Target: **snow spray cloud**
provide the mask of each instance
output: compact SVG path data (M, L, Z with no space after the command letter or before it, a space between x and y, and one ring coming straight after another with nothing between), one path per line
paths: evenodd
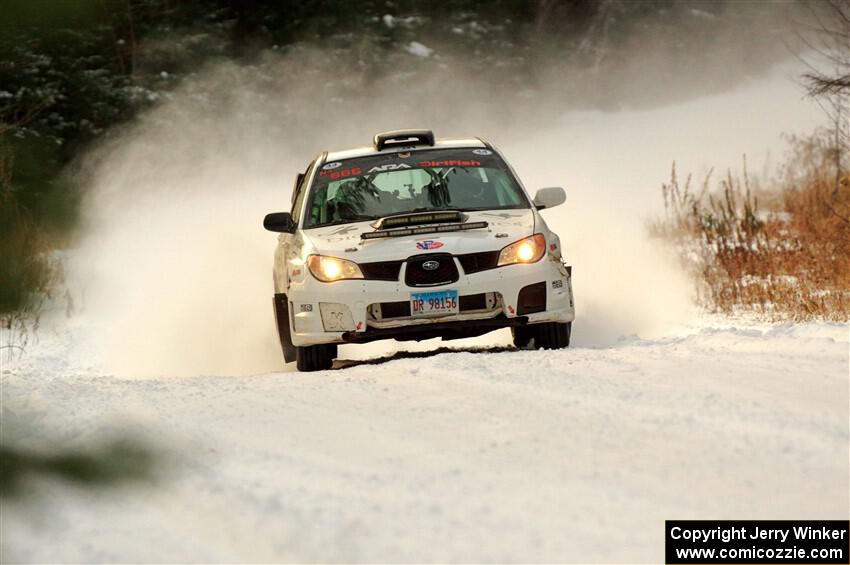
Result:
M567 258L573 266L578 317L573 341L579 345L606 345L621 335L659 333L688 318L691 286L676 267L644 234L645 215L659 202L658 186L671 162L685 150L696 166L727 161L730 155L711 152L729 140L691 135L712 120L712 132L722 119L734 132L754 101L763 105L771 92L796 101L793 84L776 89L776 80L742 100L720 98L703 113L699 101L668 110L606 114L595 112L562 113L517 104L516 92L481 95L481 85L452 69L418 77L413 85L403 77L370 82L366 72L338 80L339 68L353 68L319 50L300 50L284 55L271 54L248 66L225 61L202 70L142 117L91 154L81 169L87 189L84 232L69 268L69 279L103 354L104 369L118 375L246 375L281 369L282 363L273 324L271 266L276 237L260 227L264 213L289 209L293 176L320 150L367 144L375 131L412 127L430 127L441 137L481 135L503 149L531 192L543 186L565 185L569 194L567 205L544 213L551 226L561 234ZM784 124L773 123L765 133L773 144ZM729 149L734 159L749 148L742 143ZM749 123L756 128L770 123L767 119Z

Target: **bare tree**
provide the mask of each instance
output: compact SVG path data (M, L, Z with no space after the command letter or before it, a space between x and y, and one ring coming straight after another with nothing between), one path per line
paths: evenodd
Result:
M802 35L802 40L809 53L805 60L810 70L802 76L809 95L816 99L829 117L834 136L836 176L834 195L840 190L843 180L846 184L847 157L850 146L850 57L850 0L814 0L806 4L812 19L808 27L811 33Z

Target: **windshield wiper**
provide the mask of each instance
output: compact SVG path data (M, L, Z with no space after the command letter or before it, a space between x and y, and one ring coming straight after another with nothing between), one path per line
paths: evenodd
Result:
M457 211L464 211L460 208L452 207L437 208L427 207L420 207L401 213L395 215L412 213L427 212Z

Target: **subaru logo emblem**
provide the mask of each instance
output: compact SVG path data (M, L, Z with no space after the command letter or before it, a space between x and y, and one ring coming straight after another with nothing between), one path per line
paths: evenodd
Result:
M429 261L425 261L422 265L423 269L432 271L437 269L440 265L438 261L430 260Z

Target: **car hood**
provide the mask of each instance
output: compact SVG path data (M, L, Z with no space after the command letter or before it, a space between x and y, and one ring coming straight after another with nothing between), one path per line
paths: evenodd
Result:
M368 221L305 230L303 234L312 246L312 252L346 258L360 263L404 259L410 256L433 252L460 254L498 250L514 241L533 234L534 216L532 209L502 210L466 212L469 222L487 221L489 227L462 231L362 240L361 233L375 231Z

